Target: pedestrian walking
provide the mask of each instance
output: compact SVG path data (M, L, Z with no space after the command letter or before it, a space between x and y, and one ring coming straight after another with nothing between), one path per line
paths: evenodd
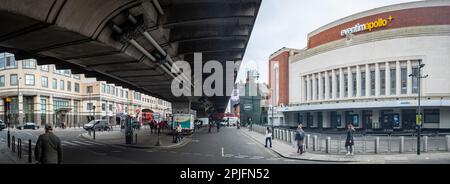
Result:
M221 125L219 120L216 124L217 130L217 132L220 132L220 127Z
M212 126L212 122L210 120L209 124L209 128L208 133L211 133Z
M272 130L268 127L267 126L265 137L266 137L265 144L266 149L268 146L268 141L270 144L270 148L272 148Z
M302 128L302 124L299 124L297 129L296 131L295 140L297 141L297 145L298 149L297 148L297 153L303 154L304 152L303 146L304 144L304 140L305 134Z
M347 130L347 135L345 145L346 151L347 149L347 154L345 155L353 155L353 148L354 142L353 133L355 130L352 124L350 123L346 126L348 127Z
M54 134L53 133L53 129L52 125L46 125L45 128L45 133L39 136L35 148L35 157L37 164L60 164L62 163L63 155L61 143L60 139Z
M181 138L182 130L181 124L178 122L176 129L177 137L177 143L180 142L181 142Z

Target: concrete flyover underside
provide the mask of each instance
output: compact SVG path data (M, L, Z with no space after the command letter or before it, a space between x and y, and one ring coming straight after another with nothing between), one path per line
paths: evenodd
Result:
M261 0L103 0L20 0L0 0L0 21L2 25L0 31L0 52L8 52L16 54L16 60L33 58L37 60L38 65L55 64L58 69L71 69L73 74L81 74L151 95L172 102L187 102L187 98L176 98L171 91L171 82L175 73L171 74L170 69L173 61L184 60L190 63L193 69L193 52L203 52L203 62L210 60L216 60L220 62L242 60L261 4ZM223 111L227 104L229 96L220 97L215 96L205 99L215 105L210 110ZM204 107L205 98L190 98L193 110L205 111L209 110ZM203 75L203 79L209 75Z

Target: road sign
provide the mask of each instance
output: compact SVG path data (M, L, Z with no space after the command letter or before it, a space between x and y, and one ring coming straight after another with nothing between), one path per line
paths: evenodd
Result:
M422 116L423 115L419 114L417 115L416 116L416 125L421 126L422 124Z

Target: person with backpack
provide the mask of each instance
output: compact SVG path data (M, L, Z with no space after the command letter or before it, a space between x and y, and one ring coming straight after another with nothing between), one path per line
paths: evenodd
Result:
M303 147L305 134L302 128L302 124L299 124L297 129L296 132L295 140L297 141L297 147L298 145L297 153L303 154L304 152L304 151Z
M345 155L353 155L353 146L354 144L353 133L355 130L352 124L350 123L346 126L348 127L347 131L347 135L345 145L346 151L347 149L347 154Z
M267 142L270 142L270 148L272 148L272 132L270 128L268 127L267 126L265 137L266 137L265 144L266 149L268 146Z

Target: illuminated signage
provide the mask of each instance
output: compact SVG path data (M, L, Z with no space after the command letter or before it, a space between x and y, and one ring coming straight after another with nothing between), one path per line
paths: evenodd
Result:
M347 36L347 35L359 32L368 30L369 32L373 30L374 29L387 26L393 19L392 15L387 18L388 19L380 18L378 20L370 22L363 24L358 23L353 27L345 29L341 31L341 36Z

